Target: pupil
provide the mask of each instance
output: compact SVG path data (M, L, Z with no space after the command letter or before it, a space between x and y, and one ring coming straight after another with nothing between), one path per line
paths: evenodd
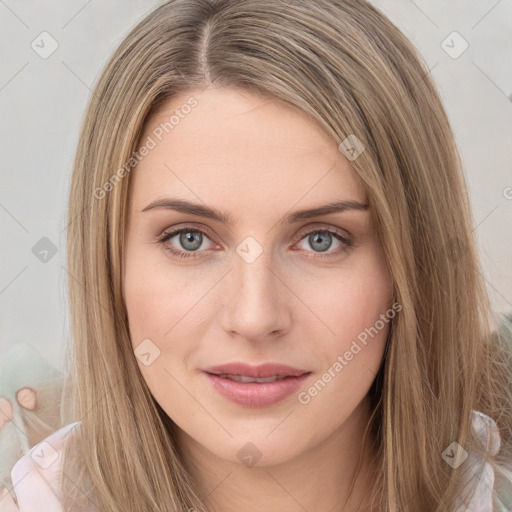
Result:
M180 242L184 248L190 250L194 250L198 249L201 245L201 233L189 231L181 233L180 238ZM193 244L190 246L186 244Z
M313 247L314 247L314 243L316 243L319 239L320 243L320 247L316 248L321 252L328 250L331 244L331 235L327 233L323 233L323 234L316 233L316 234L310 236L310 242Z

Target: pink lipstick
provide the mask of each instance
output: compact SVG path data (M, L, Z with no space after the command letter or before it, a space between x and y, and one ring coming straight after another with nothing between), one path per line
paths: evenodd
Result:
M208 368L203 371L216 390L225 397L237 404L248 407L265 407L279 402L287 397L299 388L311 372L310 371L276 363L268 363L255 366L243 363L232 363Z

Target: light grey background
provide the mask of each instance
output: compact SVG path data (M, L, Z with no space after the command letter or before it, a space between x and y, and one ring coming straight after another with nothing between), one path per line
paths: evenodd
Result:
M106 60L134 24L162 2L148 0L70 1L0 0L1 43L0 92L1 131L0 248L0 356L12 345L22 341L31 345L53 365L62 370L64 347L69 341L69 319L66 294L67 277L65 251L66 202L78 131L88 97ZM501 312L512 312L512 143L512 57L512 0L453 1L372 0L375 4L397 24L419 49L439 88L463 158L486 280L494 309ZM32 44L41 52L50 50L51 40L41 32L48 32L59 46L46 60L32 48ZM48 249L47 262L41 261L33 252L34 245L41 251ZM470 45L457 59L444 50L457 53L463 48L464 40ZM51 243L57 251L52 258Z

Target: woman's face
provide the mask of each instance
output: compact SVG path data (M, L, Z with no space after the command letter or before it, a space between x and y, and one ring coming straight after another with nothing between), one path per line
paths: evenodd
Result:
M276 464L294 458L346 429L369 403L367 394L382 359L392 311L392 285L369 209L303 213L344 201L366 205L365 193L348 160L333 141L302 113L276 100L233 89L211 88L180 95L168 102L149 120L141 140L141 159L132 176L124 281L124 291L132 343L141 373L154 397L177 426L184 440L205 453L238 463ZM285 365L291 369L259 365Z

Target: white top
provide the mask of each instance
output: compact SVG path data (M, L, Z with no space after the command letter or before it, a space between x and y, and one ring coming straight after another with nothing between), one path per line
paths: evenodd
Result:
M66 443L75 433L81 422L75 422L64 427L50 435L17 461L11 472L11 477L17 499L17 506L10 495L2 496L0 500L0 511L5 512L27 512L40 509L41 503L46 503L45 511L52 512L64 512L59 498L60 494L59 486L60 482L61 459L60 455ZM491 465L486 462L480 475L477 474L481 463L474 454L467 454L459 444L451 443L442 454L445 461L453 467L458 467L467 459L471 461L473 471L468 484L468 490L475 489L469 505L461 505L453 512L493 512L492 499L492 491L494 484L494 471ZM477 411L472 411L472 424L480 440L491 456L497 455L500 447L500 438L498 429L495 422L489 417Z
M468 505L459 505L454 512L493 512L492 495L494 484L494 470L490 463L484 462L482 471L478 474L483 461L473 453L469 454L462 449L461 464L466 458L472 463L469 481L466 483L468 492L474 487L474 492ZM472 424L483 447L486 449L490 456L494 456L499 452L501 441L498 428L495 422L488 416L478 411L472 410ZM447 455L445 449L444 456ZM448 455L453 454L450 451Z

